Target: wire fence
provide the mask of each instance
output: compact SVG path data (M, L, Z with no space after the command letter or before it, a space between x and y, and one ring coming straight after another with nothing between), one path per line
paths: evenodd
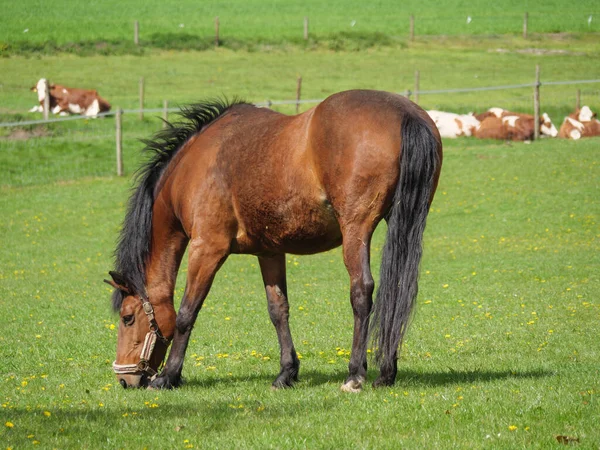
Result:
M408 89L397 93L408 97L413 96L441 94L471 93L476 92L509 90L527 88L535 88L536 82L507 85L502 85L482 87L459 88L424 90L416 89L412 90ZM5 122L0 123L0 127L15 127L56 123L79 120L90 120L89 116L69 116L53 119L27 120L23 121ZM298 98L294 100L267 100L260 102L255 102L254 106L271 108L278 106L297 105L314 104L322 102L325 98L313 99L302 99ZM146 113L150 114L159 113L175 113L179 111L180 107L170 107L166 108L150 108L128 109L121 109L122 114L133 114ZM539 86L559 86L591 84L596 84L600 83L600 79L585 79L583 80L545 81L539 83ZM111 111L98 114L95 118L107 117L116 115L116 110Z
M83 116L71 116L47 120L26 120L0 123L0 186L23 186L76 179L84 177L114 176L119 165L115 148L117 119L111 120L117 113L117 109L100 114L96 120ZM439 109L454 112L483 111L491 107L509 105L517 111L531 113L533 108L532 93L536 86L542 88L542 110L549 113L559 128L563 114L571 112L576 107L576 92L581 92L584 104L597 105L600 98L600 86L600 79L562 80L504 85L481 87L419 90L417 75L412 91L408 89L398 93L417 100L426 109ZM160 119L179 111L178 107L122 109L122 145L121 168L125 174L131 175L140 164L142 160L140 139L148 138L162 126ZM272 108L291 114L302 106L320 103L323 99L301 99L298 91L297 99L288 100L267 100L255 103L256 106ZM144 120L139 120L140 112L146 113Z

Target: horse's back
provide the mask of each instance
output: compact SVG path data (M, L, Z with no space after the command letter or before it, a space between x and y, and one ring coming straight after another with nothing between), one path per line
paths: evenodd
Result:
M172 189L189 235L200 234L220 229L229 234L232 252L244 253L280 252L293 253L315 253L341 245L345 228L361 222L375 227L391 204L400 171L401 121L406 114L421 114L420 109L402 96L376 91L347 91L330 97L313 109L296 116L288 116L266 109L245 105L236 105L192 140L181 157L176 176L179 189Z

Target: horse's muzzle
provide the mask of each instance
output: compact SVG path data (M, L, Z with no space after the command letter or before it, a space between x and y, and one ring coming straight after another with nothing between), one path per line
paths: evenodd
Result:
M124 388L144 388L148 386L148 377L144 374L117 374L117 379L120 385Z

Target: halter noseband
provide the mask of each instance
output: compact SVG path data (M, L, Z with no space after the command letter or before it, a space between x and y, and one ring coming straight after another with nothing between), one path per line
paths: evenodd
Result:
M158 372L151 368L149 363L157 340L168 346L169 342L162 334L155 319L153 307L146 295L140 296L143 309L148 319L150 331L146 334L140 357L140 361L136 364L117 364L115 359L112 365L113 369L116 374L123 374L140 373L145 374L151 379L155 378Z

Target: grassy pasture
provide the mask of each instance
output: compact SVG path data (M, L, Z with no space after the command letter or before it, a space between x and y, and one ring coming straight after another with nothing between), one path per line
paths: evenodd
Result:
M413 44L406 48L377 48L362 52L336 52L325 50L303 51L299 49L277 50L262 52L234 51L226 49L206 52L156 52L143 56L95 56L83 58L65 55L34 58L14 57L0 59L1 82L0 87L0 114L24 114L37 102L37 96L28 90L42 76L62 85L95 89L113 105L125 108L138 108L138 78L146 78L146 107L162 107L162 99L168 99L172 104L185 103L215 95L241 96L251 101L295 99L296 79L299 74L303 77L302 99L318 99L340 90L355 88L372 88L401 92L414 87L414 71L420 70L420 90L456 88L472 88L511 84L533 83L535 74L535 65L540 63L542 81L589 79L600 78L600 70L596 61L600 54L598 35L586 35L579 38L547 37L532 41L508 37L478 39L468 38L451 39L437 38ZM531 109L531 90L480 92L456 95L423 95L419 101L426 107L446 106L454 111L464 108L486 108L493 102L509 103L514 107ZM542 106L560 105L568 100L570 109L574 103L576 86L543 87L550 94L542 98ZM598 85L583 85L583 101L594 95L597 102Z
M319 99L343 89L368 88L400 92L413 88L415 70L420 70L420 88L425 90L533 83L536 63L541 65L542 81L600 78L600 67L596 62L600 54L600 43L593 35L581 39L549 37L531 42L509 37L478 39L434 39L417 43L407 48L380 48L362 52L303 51L295 49L260 52L234 51L227 49L205 52L156 52L143 56L95 56L83 58L66 55L35 58L13 57L0 59L0 73L9 74L0 85L0 122L41 118L41 114L26 113L38 99L28 89L42 76L68 86L94 87L115 107L133 109L138 107L138 80L142 75L146 82L146 108L160 108L165 98L175 105L221 95L242 97L250 101L291 100L295 97L297 75L303 76L302 99ZM0 185L23 185L75 179L82 176L105 176L114 173L114 118L78 121L17 130L0 127ZM448 94L421 95L420 104L426 108L459 112L482 111L494 105L524 112L532 112L532 89L525 89ZM542 110L548 112L557 126L574 107L576 89L581 88L583 104L588 104L595 110L600 108L600 84L583 84L578 86L541 86ZM144 122L139 121L136 114L126 115L124 125L125 169L130 173L138 163L138 139L148 137L159 127L158 113L147 114ZM284 113L294 113L294 106L276 107ZM314 105L302 105L302 110Z
M109 310L109 289L101 281L111 264L111 254L127 196L128 180L103 178L1 190L0 230L3 247L0 257L0 360L1 442L16 449L38 442L44 448L199 447L323 448L558 447L556 435L579 438L581 448L596 448L600 442L597 425L600 348L597 341L600 306L597 295L600 269L598 186L599 163L596 142L543 141L511 145L461 140L447 143L443 176L428 224L417 312L401 357L399 378L394 389L366 390L358 396L342 394L338 389L345 376L351 337L351 310L348 300L348 281L339 249L320 255L288 258L293 334L302 359L301 380L296 389L273 393L268 388L279 367L276 337L267 316L257 263L253 257L233 256L221 270L196 326L183 371L188 384L174 392L126 391L116 384L110 370L116 337L116 318ZM376 274L384 230L380 230L374 241L373 267ZM185 264L177 288L178 298L183 292Z
M459 0L445 0L441 2L423 2L412 0L400 3L388 0L366 3L357 0L324 2L316 1L270 1L253 0L224 3L212 0L199 3L189 0L173 3L150 0L141 7L134 2L107 1L88 3L53 0L51 8L41 1L7 2L0 18L0 41L3 51L13 54L20 51L41 53L59 50L70 52L136 52L133 42L133 20L140 20L140 39L143 45L166 48L208 48L214 44L214 17L220 16L222 45L234 48L286 44L303 45L303 17L310 17L311 42L326 41L329 45L350 48L370 40L391 44L399 37L405 38L408 34L410 14L416 15L416 35L473 35L518 34L522 33L523 13L529 12L529 29L531 33L582 32L599 32L600 10L593 0L580 0L576 6L557 0L549 0L542 2L507 0L492 3L482 0L465 3Z
M0 423L0 442L7 447L76 448L455 448L561 448L555 436L578 438L578 448L598 448L600 439L597 423L600 385L599 304L599 162L597 141L544 140L527 145L470 140L447 141L441 184L428 222L417 312L402 353L397 386L348 396L338 391L347 371L352 325L347 278L339 250L308 257L288 257L292 329L301 360L301 380L296 389L274 393L268 389L278 370L278 341L268 317L257 261L252 257L232 256L220 272L195 328L183 372L188 384L173 392L125 391L115 383L110 366L115 350L117 317L109 310L110 289L100 281L112 267L111 254L123 215L131 180L108 176L114 169L113 118L22 129L41 136L19 141L12 131L0 130ZM67 85L97 88L114 106L137 108L137 80L146 76L147 107L160 107L164 97L177 104L221 94L239 95L251 101L294 98L296 75L304 77L303 98L322 98L335 91L359 87L398 91L412 87L414 70L421 70L421 89L432 89L532 82L535 63L542 65L542 80L600 78L597 60L600 50L596 34L572 37L538 37L528 42L517 37L457 38L421 38L414 44L350 52L280 47L268 51L148 52L144 55L11 57L0 59L0 120L40 117L25 113L36 101L28 89L41 75ZM129 37L133 18L154 17L164 30L182 20L151 3L134 17L125 3L118 12L98 10L93 15L107 17L103 32L80 13L77 32L67 26L43 30L44 35L61 42L99 39L102 32L120 38L116 23L126 24L122 36ZM422 96L422 106L464 112L498 105L524 111L532 109L530 90ZM125 167L129 176L139 162L137 138L148 137L159 125L154 118L140 123L133 114L125 119ZM575 87L544 86L541 103L556 122L573 108ZM598 110L598 86L581 85L583 101ZM379 230L373 244L373 268L376 280L384 229ZM28 2L19 11L5 5L17 26L23 13L34 10ZM557 3L526 4L533 11L557 11ZM186 272L185 262L177 285L177 299L182 295ZM18 34L3 15L0 33ZM503 4L507 15L517 4ZM465 12L456 2L457 17Z

